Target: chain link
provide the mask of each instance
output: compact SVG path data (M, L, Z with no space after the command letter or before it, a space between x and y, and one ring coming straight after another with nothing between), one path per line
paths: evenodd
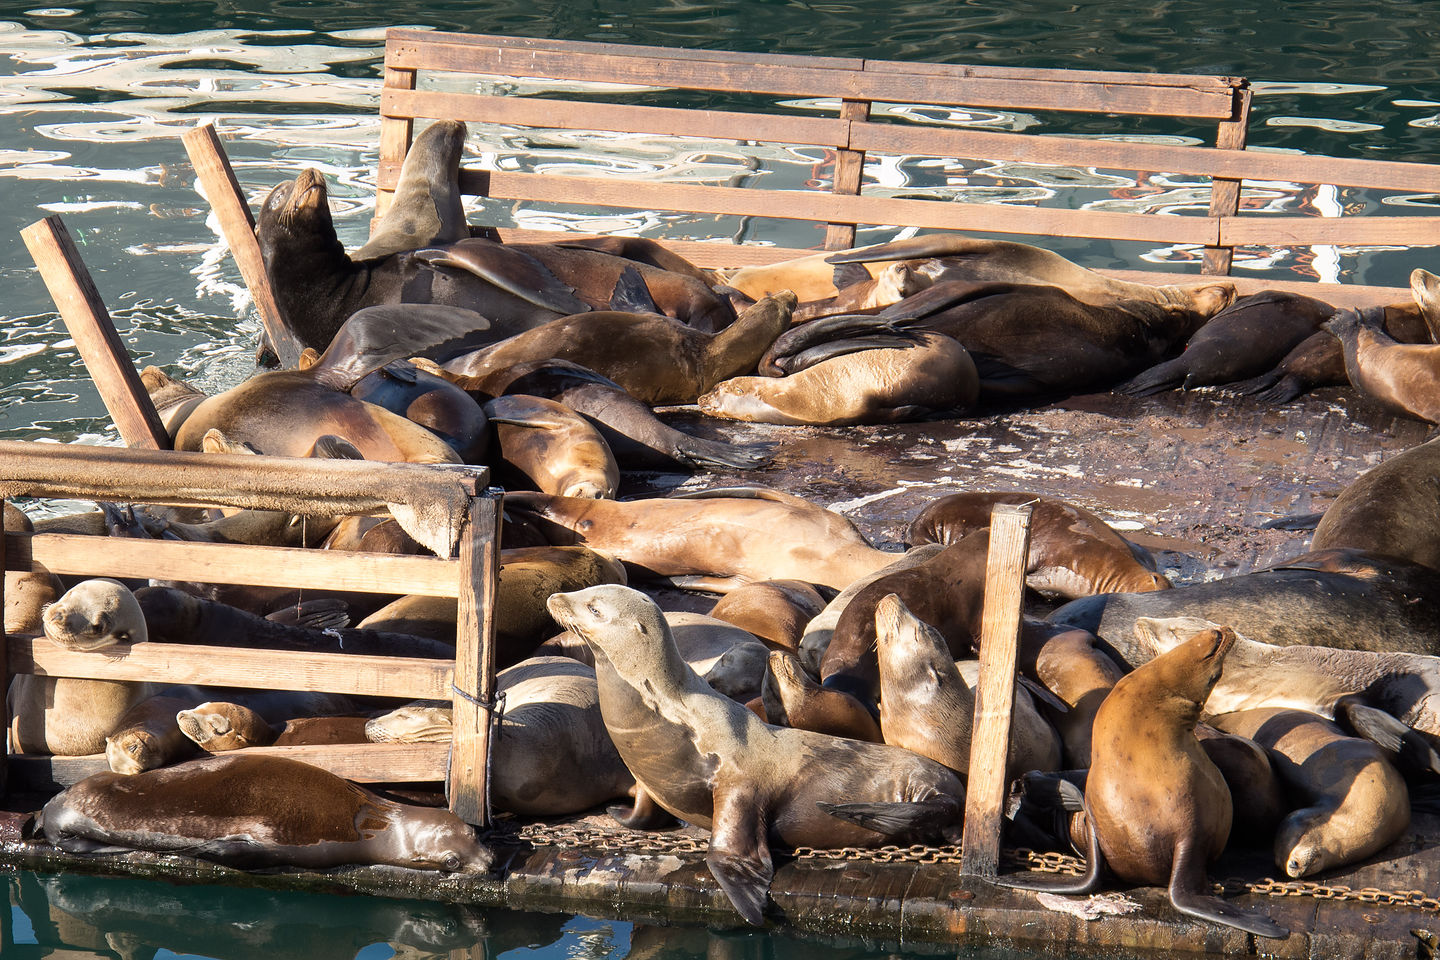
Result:
M526 824L517 828L498 824L496 833L536 846L581 847L599 852L623 851L644 853L703 854L708 851L710 838L669 832L648 832L571 824ZM1232 877L1212 884L1216 894L1249 893L1276 898L1295 897L1406 907L1423 912L1440 914L1440 899L1419 890L1385 890L1371 887L1355 889L1345 885L1312 881L1263 879L1254 882ZM883 863L960 864L961 852L959 845L930 846L917 844L906 846L890 845L872 848L847 847L827 849L800 846L790 852L796 859ZM1079 858L1058 852L1039 852L1026 848L1003 849L1002 857L1010 864L1041 873L1083 875L1086 863Z

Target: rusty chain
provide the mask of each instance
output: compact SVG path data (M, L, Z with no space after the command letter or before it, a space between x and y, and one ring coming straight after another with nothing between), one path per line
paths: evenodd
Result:
M569 824L529 824L513 829L504 828L500 831L535 846L579 847L604 852L670 853L702 854L708 851L709 837L660 832L656 833ZM1229 878L1213 884L1216 894L1245 892L1268 897L1297 897L1405 907L1423 912L1440 913L1440 899L1419 890L1384 890L1372 887L1355 889L1346 885L1298 880L1261 879L1257 881ZM790 852L798 859L883 863L960 864L962 855L958 845L929 846L918 844L906 846L890 845L872 848L845 847L830 849L799 847ZM1042 873L1083 875L1086 864L1079 858L1058 852L1039 852L1026 848L1011 848L1002 852L1008 863Z

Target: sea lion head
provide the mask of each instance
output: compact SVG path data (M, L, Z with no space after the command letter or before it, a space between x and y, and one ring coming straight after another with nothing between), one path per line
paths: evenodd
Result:
M552 594L547 601L547 608L557 623L584 639L599 658L604 658L616 665L653 660L653 651L670 636L668 627L658 606L647 596L629 587L611 584L602 584L579 591Z
M131 729L106 739L105 754L110 770L123 775L134 775L163 765L164 750L151 732L137 729Z
M760 695L770 650L758 640L738 643L722 654L702 677L716 691L740 703L745 703Z
M387 862L419 869L437 870L452 874L477 875L490 871L494 858L493 852L480 843L471 827L448 810L397 803L391 808L389 838L393 850Z
M930 703L940 696L945 679L953 673L953 659L947 643L939 631L913 614L897 594L891 593L882 598L875 606L876 646L881 688L881 699L902 700L909 703Z
M89 651L102 649L119 644L139 643L149 639L145 619L138 602L127 586L115 580L106 578L95 578L77 584L44 610L42 618L43 631L48 638L70 650Z
M336 234L328 203L328 191L323 175L315 168L307 168L294 180L282 182L273 188L262 206L257 221L257 237L261 244L263 257L268 266L276 257L285 256L293 251L310 249L318 242L343 248Z
M1287 875L1296 879L1327 869L1337 863L1338 859L1329 849L1333 844L1327 843L1324 828L1334 810L1311 807L1293 811L1281 822L1276 832L1274 854L1277 863L1283 863Z
M368 721L365 726L365 735L371 742L446 742L452 739L452 717L450 705L443 701L418 701L402 706Z
M176 722L183 734L204 749L212 753L271 743L274 738L270 726L254 711L238 704L223 702L205 702L192 709L176 712Z
M1205 626L1178 634L1179 643L1141 668L1156 686L1157 692L1163 689L1171 699L1198 710L1220 677L1226 656L1235 645L1237 636L1231 628L1203 622ZM1144 629L1137 620L1136 628L1137 636Z

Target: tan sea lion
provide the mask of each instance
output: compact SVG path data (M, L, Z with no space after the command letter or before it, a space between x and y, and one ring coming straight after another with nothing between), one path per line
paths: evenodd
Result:
M1048 637L1036 653L1032 670L1037 679L1070 708L1065 712L1048 712L1063 744L1066 769L1088 769L1091 761L1091 744L1094 718L1105 698L1124 672L1114 660L1094 646L1097 638L1084 630L1070 630Z
M775 579L799 579L837 590L892 561L896 555L872 548L849 519L794 496L760 488L727 488L678 497L617 501L568 498L528 492L506 493L505 510L535 524L553 544L580 544L620 560L643 575L668 579L678 585L724 593L743 583Z
M291 866L320 869L348 864L385 864L471 875L488 871L494 855L477 841L471 828L447 810L396 803L326 771L295 760L240 752L200 759L127 777L106 771L87 778L52 798L36 818L35 833L66 852L95 853L137 849L179 853L244 869Z
M1274 841L1275 863L1294 879L1364 860L1399 838L1410 825L1410 800L1405 781L1386 758L1382 750L1368 740L1345 736L1337 726L1318 715L1300 710L1271 708L1224 714L1211 721L1223 730L1254 739L1268 751L1290 792L1307 805L1285 816Z
M1326 328L1338 337L1344 350L1346 372L1352 384L1394 411L1433 423L1440 422L1440 344L1400 344L1384 332L1378 310L1341 310L1326 323Z
M411 743L434 742L448 742L453 739L453 707L448 701L428 700L408 703L368 720L365 726L365 735L371 742L404 742Z
M724 380L696 400L702 412L712 416L754 422L834 426L911 421L938 414L959 415L971 409L978 395L978 377L968 353L956 341L939 334L917 334L911 342L889 347L879 346L836 355L787 377L749 376Z
M1233 807L1237 814L1232 821L1231 846L1238 842L1262 847L1272 844L1279 824L1293 808L1282 781L1265 749L1251 738L1204 723L1196 724L1196 735L1205 753L1220 771L1231 794Z
M876 718L855 698L837 691L826 689L806 673L797 657L785 651L773 650L769 655L766 673L762 680L761 708L768 723L875 743L885 742Z
M783 291L791 291L802 301L818 301L835 297L839 292L835 282L835 266L826 259L834 254L823 252L773 263L714 271L717 280L755 300ZM887 266L886 262L878 261L863 265L874 278Z
M185 738L207 752L215 753L255 746L277 746L367 743L366 727L371 717L354 715L302 717L273 722L251 707L230 701L207 701L175 712L171 719Z
M768 845L871 846L901 836L933 836L958 826L963 809L964 788L954 773L934 762L895 748L766 725L745 707L713 691L681 659L659 608L646 596L623 586L599 586L575 593L554 595L548 602L555 619L582 636L594 649L601 712L619 753L645 793L673 815L712 831L706 863L735 908L752 924L762 925L767 890L774 871Z
M1440 473L1440 440L1431 440L1401 452L1367 471L1343 490L1328 507L1311 537L1311 551L1339 548L1356 548L1408 560L1440 571L1440 527L1435 526L1440 514L1440 492L1435 489L1434 477Z
M767 643L793 651L797 650L806 626L823 611L826 602L812 583L793 579L767 581L745 584L722 596L710 611L710 616L736 625Z
M469 235L459 183L459 169L467 128L461 120L434 120L417 134L405 155L389 207L375 224L367 242L350 256L352 260L374 259L425 246L455 242Z
M932 279L916 270L916 263L909 261L886 262L875 276L857 264L854 278L840 278L841 270L835 270L834 283L837 291L834 297L805 301L799 304L792 318L792 323L799 323L825 316L869 312L882 309L931 285Z
M185 736L176 722L176 713L194 703L193 699L172 696L158 695L146 699L132 707L118 722L115 731L106 737L104 752L111 771L122 774L131 775L171 764L198 755L197 745Z
M207 394L189 384L172 377L157 366L149 365L141 370L141 381L158 413L164 427L172 442L179 428L194 409L207 398Z
M603 436L583 417L561 404L545 398L513 394L495 398L484 404L483 409L493 431L500 460L540 491L562 496L613 499L619 484L619 466Z
M931 501L912 522L907 533L907 542L952 544L973 532L989 526L993 505L1034 503L1026 575L1027 585L1038 592L1069 598L1112 592L1142 592L1171 588L1169 580L1156 572L1148 552L1130 543L1092 512L1067 502L1022 491L956 493Z
M756 684L756 694L768 655L768 648L762 653L753 649L759 642L754 635L737 626L707 615L685 611L668 611L663 614L681 657L698 674L707 679L730 652L740 647L751 648L740 652L740 662L732 661L726 668L730 674L726 682L733 679L735 687ZM565 656L594 667L593 654L582 638L568 630L550 638L536 650L536 655ZM734 699L740 699L731 693L723 691Z
M721 381L750 372L771 342L787 327L796 302L792 294L780 294L757 302L728 327L712 336L660 315L602 311L562 318L442 365L465 379L456 380L463 388L488 376L492 371L521 363L558 358L580 363L616 382L634 397L648 404L691 403Z
M1084 793L1085 815L1089 825L1088 870L1084 876L1057 884L1003 877L1001 884L1053 892L1090 893L1099 888L1105 866L1126 883L1168 885L1171 902L1181 913L1245 930L1258 936L1284 938L1289 932L1265 917L1210 896L1205 866L1220 855L1229 836L1233 813L1231 796L1219 770L1204 752L1193 732L1208 694L1218 678L1235 636L1230 630L1204 630L1118 681L1096 716L1091 764Z

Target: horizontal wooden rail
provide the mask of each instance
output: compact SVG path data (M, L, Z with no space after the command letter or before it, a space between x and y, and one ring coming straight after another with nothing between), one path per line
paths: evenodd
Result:
M149 642L91 652L68 650L45 637L10 635L7 663L11 674L24 673L58 677L75 677L127 681L150 681L163 676L164 682L279 690L302 690L415 699L451 699L454 667L452 661L260 649L247 649L184 644Z
M1255 215L1221 218L1220 233L1224 244L1233 246L1250 245L1277 246L1300 244L1431 246L1440 245L1440 216L1414 216L1392 217L1368 216L1331 218L1318 217Z
M411 783L443 781L450 743L383 743L348 745L246 747L246 755L275 755L319 765L340 776L359 782ZM9 757L11 785L25 790L50 791L70 786L89 775L110 770L105 754L82 756L13 755Z
M87 574L97 570L96 550L104 551L103 575L120 578L141 578L247 584L272 587L317 588L339 591L457 597L460 589L454 564L440 558L279 547L106 537L100 546L94 537L80 535L7 533L5 537L5 569L23 572L36 562L56 574Z

